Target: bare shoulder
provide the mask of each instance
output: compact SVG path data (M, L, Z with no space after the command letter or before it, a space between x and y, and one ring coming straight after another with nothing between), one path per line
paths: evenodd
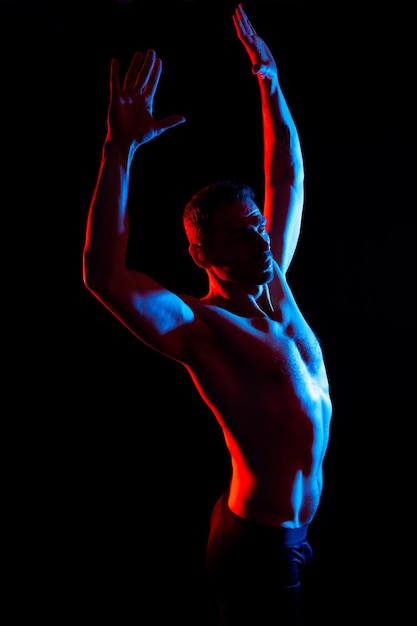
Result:
M224 300L213 297L204 297L199 299L191 296L181 296L184 302L190 309L193 313L194 318L193 320L196 332L200 332L210 336L214 331L218 334L219 328L233 324L237 324L241 315L233 311L233 308L230 303Z

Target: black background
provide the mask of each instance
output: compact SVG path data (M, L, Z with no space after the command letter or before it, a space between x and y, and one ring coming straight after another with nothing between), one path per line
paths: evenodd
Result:
M11 517L17 535L10 579L20 590L14 609L60 624L63 620L120 624L153 623L209 624L210 609L204 589L203 558L210 510L228 480L229 468L220 430L198 396L185 370L143 346L86 292L82 282L81 261L87 212L96 177L105 133L110 59L118 56L124 71L135 49L155 48L164 65L153 112L157 117L179 112L188 122L163 134L138 153L132 173L130 264L139 265L172 289L200 295L206 283L187 255L181 220L183 204L198 187L217 178L239 178L251 183L261 199L263 185L261 123L257 84L231 22L232 1L1 2L4 128L4 189L11 189L5 212L17 222L3 232L8 251L4 295L17 329L4 328L11 350L6 380L13 397L7 405L6 482L12 496ZM327 3L256 0L245 2L249 17L276 57L285 94L300 132L305 159L306 197L303 231L289 277L301 308L321 340L326 357L334 405L332 434L326 461L323 501L310 530L315 557L307 582L308 613L312 623L332 624L362 618L373 624L383 618L404 625L414 602L409 567L414 568L414 427L416 415L415 175L415 36L412 3Z

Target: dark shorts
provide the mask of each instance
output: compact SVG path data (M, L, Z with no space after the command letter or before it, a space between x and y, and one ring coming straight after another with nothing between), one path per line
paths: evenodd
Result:
M301 617L301 601L300 578L302 570L312 557L312 550L307 538L308 525L294 529L268 527L242 519L231 511L227 504L227 493L217 501L212 514L206 556L206 562L211 590L219 607L219 625L227 626L299 626Z

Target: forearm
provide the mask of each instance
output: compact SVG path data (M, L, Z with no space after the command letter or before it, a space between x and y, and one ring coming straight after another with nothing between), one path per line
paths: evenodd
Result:
M267 79L259 78L261 97L263 129L265 183L267 187L286 183L298 188L303 184L304 172L302 154L298 132L280 85Z
M120 145L108 140L104 144L98 177L90 205L87 223L83 260L84 268L84 279L88 287L103 283L110 277L111 273L125 266L128 238L128 213L127 206L129 185L130 169L132 154Z

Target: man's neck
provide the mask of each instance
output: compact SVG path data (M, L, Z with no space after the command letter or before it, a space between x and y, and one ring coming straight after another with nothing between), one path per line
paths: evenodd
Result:
M201 301L210 304L221 307L231 312L244 317L258 317L263 316L274 317L274 309L271 300L268 285L252 286L246 291L240 286L236 285L226 289L210 289L207 295L202 298Z

